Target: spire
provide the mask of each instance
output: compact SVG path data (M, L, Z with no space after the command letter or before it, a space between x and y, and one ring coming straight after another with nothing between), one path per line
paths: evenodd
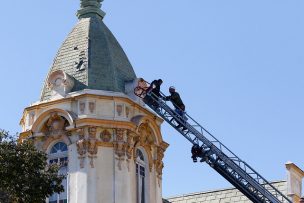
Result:
M104 0L80 0L81 2L81 6L80 10L77 11L77 16L79 19L89 17L93 17L91 16L97 15L101 17L102 19L105 15L105 11L104 13L100 8L101 8L101 2Z

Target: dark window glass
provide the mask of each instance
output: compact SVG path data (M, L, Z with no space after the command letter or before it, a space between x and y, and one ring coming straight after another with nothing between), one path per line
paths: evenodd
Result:
M137 155L138 158L139 156L140 160L144 161L144 156L141 150L137 149L137 153L136 151Z
M52 154L60 152L64 152L68 150L67 147L67 145L66 144L62 142L59 142L55 144L51 150L50 154L51 153Z

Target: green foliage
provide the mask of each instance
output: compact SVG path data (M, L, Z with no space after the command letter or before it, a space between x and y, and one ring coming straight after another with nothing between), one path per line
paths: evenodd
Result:
M55 165L48 166L47 162L47 158L46 154L35 149L35 147L32 142L28 140L18 144L16 137L11 135L6 131L0 129L0 199L0 203L36 203L45 202L45 198L55 193L64 192L61 183L64 177L59 175L58 174L59 167Z

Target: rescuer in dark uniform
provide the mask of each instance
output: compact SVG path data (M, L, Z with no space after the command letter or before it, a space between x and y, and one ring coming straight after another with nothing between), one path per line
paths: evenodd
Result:
M156 80L152 81L152 82L147 90L147 94L151 93L151 96L149 96L147 95L144 99L147 103L151 104L153 108L157 109L159 106L159 105L155 100L159 100L157 99L161 98L160 87L161 86L163 82L162 79L160 79ZM153 101L152 97L151 99L152 96L154 99Z
M164 100L169 101L171 101L174 107L175 107L175 111L181 118L186 119L185 114L185 106L178 92L177 93L175 87L172 86L169 88L170 96L165 97ZM183 129L181 130L183 130L187 129L178 122L179 123L178 128L183 127Z

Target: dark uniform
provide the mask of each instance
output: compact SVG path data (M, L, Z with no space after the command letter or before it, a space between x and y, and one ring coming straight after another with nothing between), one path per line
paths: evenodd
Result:
M173 105L176 109L181 109L179 110L185 111L185 106L179 94L180 93L174 92L172 92L171 95L166 97L165 100L167 101L171 101Z
M159 97L161 96L160 91L160 87L162 83L162 82L159 81L161 80L156 80L152 81L152 82L150 86L153 88L151 92L154 97L154 95L158 97Z
M156 109L160 106L159 105L155 100L157 100L161 97L160 88L161 85L163 81L160 79L158 80L156 80L152 81L152 82L148 89L147 88L147 93L151 92L151 96L148 95L144 98L144 102L150 105L152 105L152 108Z

